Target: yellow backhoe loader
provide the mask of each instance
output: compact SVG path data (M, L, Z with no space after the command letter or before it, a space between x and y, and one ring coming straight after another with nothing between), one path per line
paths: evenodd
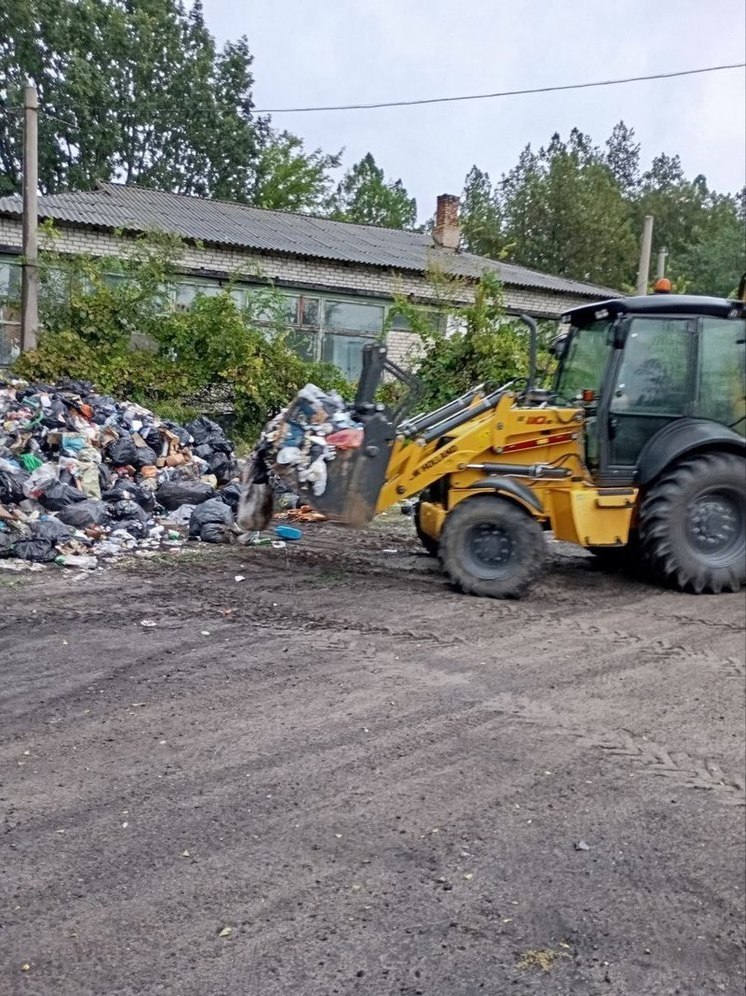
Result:
M530 329L531 358L528 382L492 387L482 384L437 410L409 418L395 416L373 398L384 370L403 373L387 360L384 346L367 345L354 408L365 429L363 447L342 453L330 464L327 491L312 503L333 520L357 527L404 499L418 497L414 526L427 552L439 557L452 583L468 594L505 598L522 596L541 572L545 553L544 531L607 558L637 558L663 583L695 593L735 592L746 580L746 303L742 281L741 301L669 294L613 299L574 309L565 316L553 348L559 365L552 389L536 388L537 327L530 317L521 316Z

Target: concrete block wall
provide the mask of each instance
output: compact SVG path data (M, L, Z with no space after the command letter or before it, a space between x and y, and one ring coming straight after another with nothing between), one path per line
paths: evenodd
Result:
M272 280L288 285L324 289L338 293L357 293L389 300L396 294L411 296L422 301L430 300L432 292L425 277L412 273L398 273L380 268L322 260L253 252L237 248L186 245L181 260L185 272L195 275L199 273L242 276L247 279ZM526 311L536 317L555 318L573 306L588 302L586 298L533 288L504 285L505 305L510 311ZM113 255L121 252L121 240L108 232L76 226L59 224L52 245L59 252ZM0 217L0 247L21 248L21 221L13 218ZM463 282L462 304L471 299L469 285Z
M282 286L344 294L357 294L390 302L395 295L410 296L419 302L431 301L432 291L425 277L412 273L398 273L380 268L315 259L260 253L237 248L184 245L180 266L185 273L194 276L239 277L249 281L273 281ZM55 237L51 240L42 234L39 246L70 254L83 253L103 256L120 254L122 249L121 239L109 232L80 226L57 224ZM515 312L526 312L538 318L556 318L565 311L588 300L540 289L503 285L506 309ZM391 359L404 368L411 367L422 349L421 340L413 334L398 330L388 333L387 345ZM0 247L21 250L21 220L0 216ZM471 300L471 287L463 281L461 303Z

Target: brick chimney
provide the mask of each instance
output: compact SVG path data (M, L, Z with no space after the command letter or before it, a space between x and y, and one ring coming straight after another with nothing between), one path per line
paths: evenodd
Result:
M460 242L459 211L460 199L457 195L443 194L438 196L437 201L435 223L433 231L433 239L436 246L449 250L454 250L458 249Z

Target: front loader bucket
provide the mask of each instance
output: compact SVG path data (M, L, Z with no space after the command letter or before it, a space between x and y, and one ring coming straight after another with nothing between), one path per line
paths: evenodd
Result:
M384 483L395 432L393 425L385 406L375 403L374 399L384 370L389 366L384 345L366 344L362 352L362 370L354 403L354 414L357 421L362 424L364 431L363 443L359 448L339 450L334 460L327 464L328 479L324 494L310 499L314 508L328 516L330 520L354 527L362 527L373 519L381 489Z
M324 494L310 499L314 508L328 516L331 521L358 528L370 522L374 517L380 492L384 483L394 437L394 429L385 411L380 411L356 417L364 424L364 437L362 447L338 451L336 458L327 464L328 479Z

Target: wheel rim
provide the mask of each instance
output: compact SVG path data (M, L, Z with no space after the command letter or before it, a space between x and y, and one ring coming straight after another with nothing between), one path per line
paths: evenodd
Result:
M516 544L512 532L497 524L485 522L471 526L464 536L464 563L473 575L480 578L493 580L507 577L512 575L517 553Z
M735 553L741 553L745 544L745 522L743 497L733 488L718 488L702 492L691 502L686 512L685 531L687 542L700 558L714 565L729 562Z

